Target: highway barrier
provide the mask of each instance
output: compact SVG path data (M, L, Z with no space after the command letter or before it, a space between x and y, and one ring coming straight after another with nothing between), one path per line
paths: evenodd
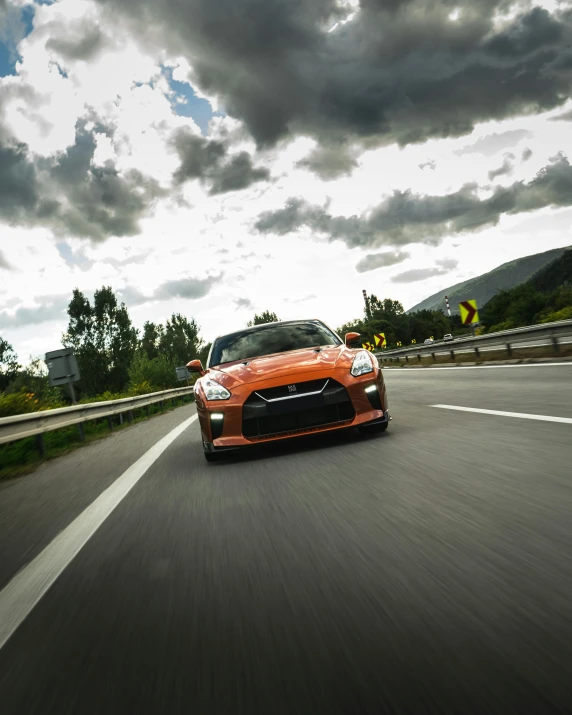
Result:
M148 408L153 404L171 402L175 405L175 400L187 396L194 396L194 388L186 386L179 388L137 396L108 401L83 404L32 413L0 418L0 444L12 442L28 437L35 436L38 450L41 456L45 456L45 446L43 437L45 433L73 425L81 425L86 422L103 418L107 418L109 430L113 428L112 417L118 415L123 423L123 414L127 416L128 421L133 421L133 411L144 408Z
M483 359L483 353L495 351L505 351L508 357L514 357L518 350L535 348L548 347L554 353L559 353L561 346L572 345L572 320L565 320L556 322L524 327L477 336L457 338L452 341L438 341L428 345L418 344L409 347L390 350L378 351L375 354L381 364L420 362L424 356L430 356L436 363L438 355L450 355L451 361L455 361L455 355L473 354L477 360Z

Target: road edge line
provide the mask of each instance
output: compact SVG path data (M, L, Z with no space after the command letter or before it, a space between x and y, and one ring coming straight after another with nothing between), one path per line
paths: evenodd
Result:
M510 417L524 419L552 422L567 424L572 424L572 418L560 417L523 413L504 411L492 410L480 408L472 408L460 406L439 404L429 406L436 408L459 411L496 416Z
M21 569L0 592L0 651L13 634L65 569L113 511L155 462L166 450L199 416L194 414L156 443L120 476L85 509L62 531L28 564Z

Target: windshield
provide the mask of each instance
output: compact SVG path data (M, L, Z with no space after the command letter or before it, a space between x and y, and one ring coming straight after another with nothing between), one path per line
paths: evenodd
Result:
M209 361L209 367L271 354L313 347L338 345L342 342L331 330L317 320L291 323L278 323L261 326L254 329L248 329L221 337L216 340L213 346Z

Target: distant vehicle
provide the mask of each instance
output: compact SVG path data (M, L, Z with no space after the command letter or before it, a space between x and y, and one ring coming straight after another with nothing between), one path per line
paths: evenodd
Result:
M424 341L425 346L426 345L430 345L434 344L434 340L430 338L429 338Z
M211 462L225 451L257 443L290 438L299 435L356 426L362 432L385 431L390 420L385 384L379 364L369 351L352 347L360 337L358 333L348 333L343 340L320 320L295 320L263 324L218 337L212 345L205 370L198 359L188 362L187 369L200 375L194 387L205 458Z
M453 341L454 339L452 335L453 334L445 334L443 338L444 341Z

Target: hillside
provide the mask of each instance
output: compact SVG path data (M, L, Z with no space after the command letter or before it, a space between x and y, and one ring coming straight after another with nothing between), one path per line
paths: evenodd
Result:
M442 290L414 306L406 312L410 313L425 309L431 310L440 309L445 312L445 295L448 295L452 313L457 315L459 311L458 302L469 299L475 299L479 308L485 305L492 296L502 290L507 290L528 280L540 270L555 261L563 255L567 248L551 250L505 263L489 272ZM554 278L547 277L546 281L552 284L556 281L556 273L559 267L554 265L550 268L554 273Z
M550 322L572 318L572 249L568 249L558 258L534 274L529 280L510 289L501 291L494 295L481 310L480 316L485 329L489 332L545 322Z

